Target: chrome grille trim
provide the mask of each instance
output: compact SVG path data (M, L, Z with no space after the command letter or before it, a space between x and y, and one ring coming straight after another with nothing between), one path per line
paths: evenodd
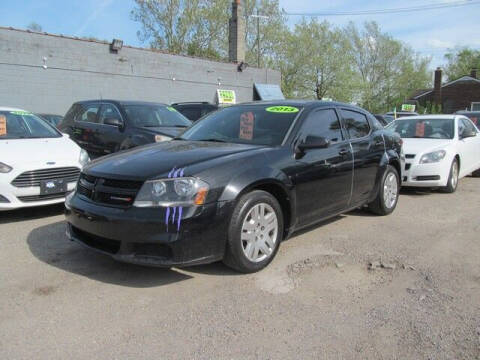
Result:
M14 179L11 183L13 186L21 188L24 187L39 187L41 181L45 180L66 179L67 182L76 182L80 174L80 169L76 167L62 167L60 168L40 169L31 171L27 171L21 174Z

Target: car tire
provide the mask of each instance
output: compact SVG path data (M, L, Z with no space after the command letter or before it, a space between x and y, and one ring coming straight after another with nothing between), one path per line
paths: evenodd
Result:
M454 158L451 165L450 170L449 177L447 182L447 186L440 188L441 191L445 193L453 193L456 191L458 184L459 168L458 159Z
M223 261L227 266L237 271L244 273L251 273L256 272L266 267L274 258L279 248L280 243L283 237L284 226L282 209L275 197L266 191L255 190L242 196L237 203L233 211L228 230L228 237L225 255Z
M368 204L368 208L372 213L383 216L391 214L395 209L398 202L399 193L400 189L400 177L396 169L392 165L387 165L386 169L382 175L381 180L379 184L379 189L375 200Z

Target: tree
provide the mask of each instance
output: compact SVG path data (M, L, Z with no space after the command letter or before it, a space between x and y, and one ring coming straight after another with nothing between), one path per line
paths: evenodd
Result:
M354 24L350 23L344 30L345 35L349 40L352 57L360 80L356 89L359 104L373 112L381 112L398 105L416 89L426 87L429 83L428 65L431 59L422 57L414 53L412 49L387 34L382 33L377 23L373 22L366 22L362 30L358 30Z
M42 26L35 22L31 22L27 27L27 29L35 32L41 32L42 30Z
M461 77L465 75L469 75L472 68L480 69L480 50L475 50L468 48L458 48L445 54L445 57L448 62L445 68L445 72L449 81L454 80Z
M142 42L149 41L152 48L162 49L177 54L217 58L224 58L228 50L228 38L229 0L135 0L135 7L131 13L132 19L141 23L141 29L137 34Z

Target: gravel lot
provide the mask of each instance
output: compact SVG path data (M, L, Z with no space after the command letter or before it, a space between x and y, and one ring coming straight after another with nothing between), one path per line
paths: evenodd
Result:
M480 179L467 178L460 181L458 192L451 195L434 192L403 191L395 214L388 217L375 217L364 211L355 211L303 232L283 243L276 259L265 271L250 275L237 275L220 264L183 269L164 270L117 263L105 256L89 251L67 240L61 206L0 214L0 359L84 359L93 358L116 359L463 359L480 359Z

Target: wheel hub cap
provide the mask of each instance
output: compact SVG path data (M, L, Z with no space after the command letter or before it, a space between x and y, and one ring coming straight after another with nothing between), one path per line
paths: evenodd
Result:
M252 207L245 218L242 227L241 239L243 252L248 259L253 262L260 262L271 256L275 248L278 234L278 221L276 213L271 206L265 203L261 203Z
M391 209L395 204L397 199L398 191L398 183L397 178L394 173L389 173L386 178L384 184L384 200L385 206L389 209Z

